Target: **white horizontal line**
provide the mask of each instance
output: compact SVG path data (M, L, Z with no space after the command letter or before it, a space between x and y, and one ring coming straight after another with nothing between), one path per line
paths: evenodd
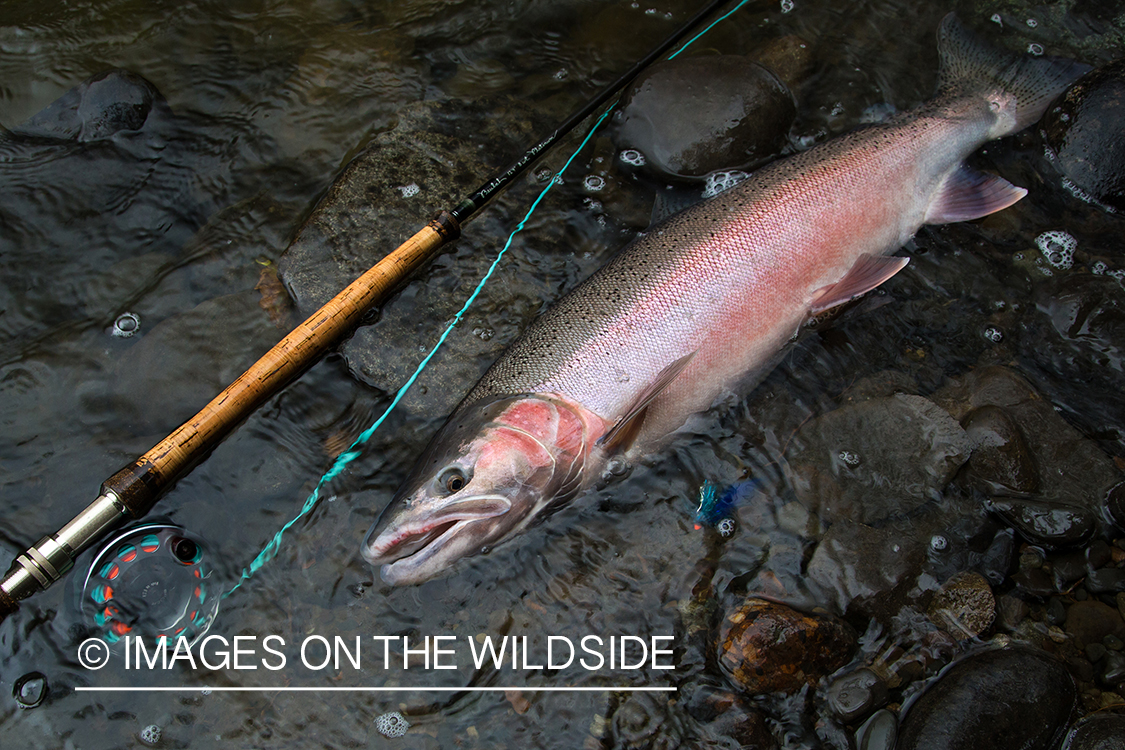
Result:
M533 692L672 692L679 690L675 687L642 687L620 686L596 687L579 686L573 687L534 687L530 686L484 687L469 686L463 687L334 687L277 686L273 687L220 686L171 687L167 686L143 687L90 687L76 686L74 691L97 692L200 692L204 691L223 692L399 692L414 691L437 692L491 692L510 691Z

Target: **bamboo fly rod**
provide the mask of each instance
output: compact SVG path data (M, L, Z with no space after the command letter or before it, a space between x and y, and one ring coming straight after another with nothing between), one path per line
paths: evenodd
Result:
M305 370L352 329L370 308L385 301L391 292L444 245L460 236L460 226L529 167L537 158L625 87L638 73L668 51L728 0L712 0L675 32L518 159L451 210L441 212L411 238L390 253L292 331L200 411L146 453L105 481L97 499L56 533L45 536L16 558L0 584L0 620L18 609L18 602L64 577L78 555L123 521L143 517L176 479L205 457L222 439L260 405Z

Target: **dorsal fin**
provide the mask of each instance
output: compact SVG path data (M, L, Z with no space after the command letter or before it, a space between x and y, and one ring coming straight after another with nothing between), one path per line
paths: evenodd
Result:
M602 446L608 454L618 453L628 449L639 433L648 405L684 370L697 352L693 351L668 365L659 373L652 383L641 392L626 412L608 432L597 441L597 445Z
M845 303L877 287L889 279L908 264L910 258L889 256L879 256L863 254L848 272L837 282L821 288L814 294L810 309L813 315Z
M976 171L962 164L958 169L949 175L936 193L926 212L925 224L942 224L977 219L1011 206L1027 194L1027 189L1016 187L1001 177Z

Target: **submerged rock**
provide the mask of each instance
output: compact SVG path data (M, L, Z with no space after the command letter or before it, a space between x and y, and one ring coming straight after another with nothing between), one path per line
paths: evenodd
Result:
M844 723L851 723L868 715L871 711L884 705L887 700L887 685L882 678L869 669L863 668L844 675L833 681L828 690L828 704L833 713Z
M900 726L898 750L977 750L984 747L999 750L1052 750L1057 737L1070 718L1078 696L1073 681L1061 662L1039 650L1021 647L989 651L961 660L942 673L909 708Z
M927 611L931 620L948 633L960 639L974 637L986 631L995 619L996 604L992 591L984 577L976 573L962 573L948 580L935 595Z
M481 114L476 109L447 111L461 104L425 102L402 109L396 128L375 136L367 147L347 165L303 225L279 262L279 274L294 299L301 318L307 317L429 221L437 211L454 206L495 168L482 162L484 152L470 138L446 132L445 120L464 117L461 127L470 133L468 122ZM503 241L497 224L481 221L450 250L457 256L450 260L436 259L394 296L369 323L360 327L341 347L351 373L360 381L388 392L398 390L442 333L442 322L451 320ZM427 388L412 388L401 405L409 409L424 408L430 413L448 413L457 402L465 383L475 382L524 322L537 311L537 301L523 298L507 301L505 315L489 319L490 333L484 336L474 318L467 319L450 334L445 350L427 366ZM522 133L493 133L496 123L482 118L479 133L493 137L490 153L512 151L506 145ZM472 311L480 317L497 304L497 289L487 286ZM488 253L472 252L477 247L491 245Z
M90 307L86 289L87 278L143 255L174 253L185 244L213 210L225 202L232 170L245 168L231 155L239 149L227 126L194 116L175 115L157 89L143 77L124 70L112 70L95 76L75 86L28 120L0 133L0 273L0 334L10 346L32 339L46 327L78 317L114 316L122 311L115 306L128 302L123 290L144 272L130 268L117 285L112 308ZM241 139L254 139L254 132L241 123Z
M1125 141L1120 137L1125 128L1125 58L1089 72L1081 78L1049 107L1042 120L1041 127L1060 171L1081 197L1087 197L1117 210L1125 210Z
M1122 440L1125 436L1125 394L1121 387L1122 373L1125 369L1125 297L1119 280L1106 274L1072 273L1040 285L1035 298L1035 307L1022 319L1020 335L1025 357L1032 360L1043 370L1052 390L1060 393L1069 418L1087 433ZM1035 442L1026 425L1022 425L1028 441Z
M893 750L897 737L898 724L895 715L889 710L883 709L878 711L867 720L856 732L856 744L857 750Z
M1085 717L1079 721L1070 729L1060 750L1120 750L1125 744L1125 714L1096 713Z
M635 150L644 155L645 169L659 178L697 180L718 169L745 169L781 150L796 113L793 97L783 83L769 70L745 57L734 55L683 57L655 64L642 74L622 97L620 110L614 116L612 137L619 150Z
M1114 524L1121 529L1125 529L1125 480L1114 486L1107 492L1105 502L1105 511Z
M1071 507L1096 514L1100 512L1106 489L1121 480L1118 471L1097 444L1086 438L1076 430L1015 371L1000 366L987 366L970 371L933 394L932 398L956 419L963 420L974 410L986 406L999 406L1018 427L1034 459L1039 478L1039 489L1033 499L1063 507Z
M829 412L803 426L793 442L796 447L787 457L794 490L798 500L828 525L841 518L873 525L895 516L906 516L923 504L941 497L941 491L970 455L970 439L958 423L935 404L920 396L897 395L861 401Z
M1091 644L1101 643L1106 636L1125 638L1125 622L1117 610L1099 601L1089 600L1073 603L1066 612L1065 630L1074 640L1077 648L1084 648Z
M155 86L141 76L126 70L116 69L95 75L71 89L38 113L10 131L13 136L56 139L89 142L107 138L119 132L140 130L155 109L160 117L170 116L167 104Z
M1058 503L1051 503L1009 498L993 498L988 504L989 509L1001 516L1029 541L1051 548L1078 545L1089 539L1095 530L1096 518L1094 513L1085 509Z
M973 445L971 457L967 465L967 472L972 482L991 494L1034 493L1039 489L1039 478L1033 457L1018 427L1008 414L999 407L988 405L972 410L961 422Z
M856 643L856 636L847 625L832 619L803 614L783 605L761 599L751 598L726 615L720 628L718 658L723 672L737 685L750 694L777 692L790 692L833 672L848 661Z
M614 740L612 747L616 750L662 750L680 747L685 733L684 721L677 708L658 694L648 693L637 693L628 698L614 713L612 719L612 736Z

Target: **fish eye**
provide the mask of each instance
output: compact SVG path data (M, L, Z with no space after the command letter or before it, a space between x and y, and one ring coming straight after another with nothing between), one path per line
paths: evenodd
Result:
M454 494L460 491L468 484L469 478L461 468L457 466L450 466L443 471L439 477L438 483L443 490L449 494Z

